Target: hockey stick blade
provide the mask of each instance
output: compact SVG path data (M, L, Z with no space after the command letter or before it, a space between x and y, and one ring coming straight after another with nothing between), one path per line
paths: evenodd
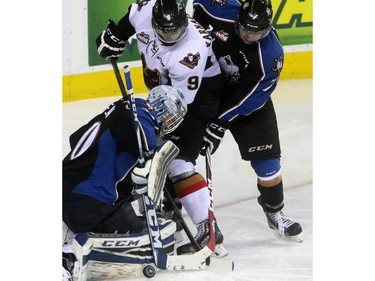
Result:
M192 254L186 255L172 255L167 257L167 270L195 270L204 269L207 267L206 262L207 257L209 257L212 253L212 252L208 247L204 247L199 251Z
M167 270L199 270L206 269L215 271L219 271L232 272L234 268L234 262L231 260L223 259L211 258L212 252L208 246L204 246L201 250L192 254L169 256L167 258Z
M234 271L234 261L226 259L218 258L214 258L210 257L207 261L207 265L209 270L218 271L230 272Z

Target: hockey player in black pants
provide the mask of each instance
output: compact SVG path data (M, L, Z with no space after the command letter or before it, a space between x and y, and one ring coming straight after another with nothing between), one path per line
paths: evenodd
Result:
M238 145L243 160L249 161L258 178L257 185L260 195L258 201L265 213L269 227L275 231L275 235L280 238L297 242L302 242L302 228L300 224L285 216L282 211L284 206L283 185L280 161L281 153L276 115L272 101L271 96L277 85L284 61L284 52L276 32L271 23L273 11L270 0L246 0L241 2L234 0L218 1L194 0L194 18L205 28L212 27L212 34L215 39L213 43L214 52L226 77L223 99L219 113L216 118L211 121L207 127L201 154L205 155L205 149L209 146L213 154L216 151L226 131L230 131Z

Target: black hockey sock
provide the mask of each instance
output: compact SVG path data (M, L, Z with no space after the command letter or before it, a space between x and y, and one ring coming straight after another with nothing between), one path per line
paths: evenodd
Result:
M265 187L257 183L258 189L261 195L258 199L258 202L262 207L265 212L277 212L281 210L284 206L283 199L284 199L283 194L283 184L281 180L280 183L276 184L275 186L269 187Z

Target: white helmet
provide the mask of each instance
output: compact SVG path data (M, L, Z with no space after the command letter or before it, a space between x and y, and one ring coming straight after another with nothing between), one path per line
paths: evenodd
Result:
M156 114L157 121L160 126L161 135L169 134L173 131L180 125L184 118L187 112L187 103L181 90L177 88L170 86L164 85L153 87L148 96L147 100Z

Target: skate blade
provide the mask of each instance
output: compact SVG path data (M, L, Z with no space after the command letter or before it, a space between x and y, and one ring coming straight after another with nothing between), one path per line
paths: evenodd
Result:
M274 233L277 238L284 240L293 242L298 243L302 243L303 241L303 239L302 234L300 234L293 236L280 236L279 232L277 231L279 230L274 230Z

